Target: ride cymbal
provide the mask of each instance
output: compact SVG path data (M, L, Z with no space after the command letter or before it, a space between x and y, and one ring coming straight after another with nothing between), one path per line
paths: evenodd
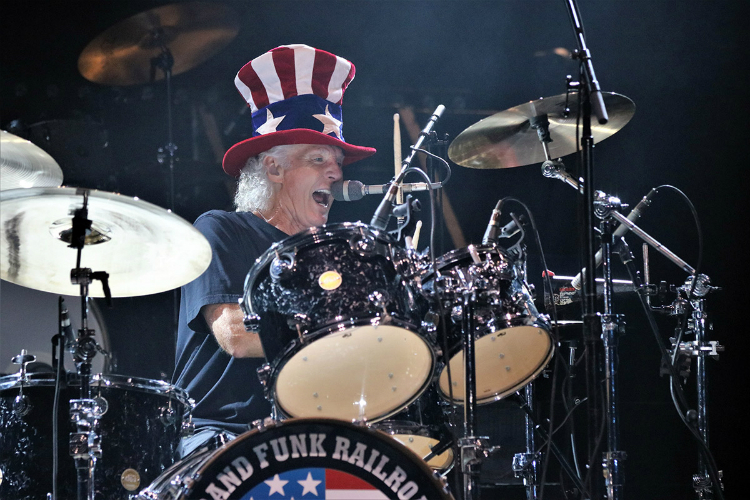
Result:
M174 289L193 280L205 271L211 260L211 250L206 238L188 222L167 210L141 200L107 192L77 188L60 187L19 189L0 192L0 278L33 289L65 295L79 295L79 286L70 283L71 270L76 267L77 250L68 246L72 238L72 222L75 211L83 206L84 193L88 193L87 217L92 223L81 254L81 267L108 273L112 297L124 297L148 295ZM101 282L91 283L89 290L90 297L104 297Z
M188 2L167 5L139 13L112 26L100 34L85 47L78 60L78 71L87 79L93 82L110 85L130 85L150 82L164 78L164 72L154 66L154 61L167 50L173 59L172 76L189 70L205 61L227 45L238 34L239 26L237 13L227 5L207 2Z
M466 167L481 169L494 169L507 168L543 162L547 159L536 129L532 127L532 120L546 116L549 122L549 131L552 141L547 143L551 160L576 152L577 148L577 92L572 92L568 95L564 94L528 102L490 116L467 128L454 139L449 148L448 155L453 162ZM591 125L594 142L597 143L609 137L626 125L635 112L635 105L632 100L622 95L603 91L603 99L609 115L608 124L602 125L593 120Z
M54 159L42 149L30 142L6 131L0 131L0 190L7 190L19 188L44 187L61 186L63 179L63 173L60 167Z

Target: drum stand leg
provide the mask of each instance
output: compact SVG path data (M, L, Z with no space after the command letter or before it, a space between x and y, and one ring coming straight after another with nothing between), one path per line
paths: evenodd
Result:
M534 431L535 424L530 413L533 413L533 403L534 399L533 382L527 385L524 390L525 398L525 406L529 409L529 413L525 415L525 425L526 453L516 453L513 458L512 467L514 474L517 478L522 478L526 489L528 500L537 500L539 495L538 485L537 467L540 456L536 451Z
M464 406L464 436L458 440L463 483L463 500L480 499L479 482L479 475L482 463L491 451L488 437L481 437L475 436L477 421L475 410L476 404L476 384L474 326L474 311L475 293L472 288L463 292L462 323L463 336L465 389Z

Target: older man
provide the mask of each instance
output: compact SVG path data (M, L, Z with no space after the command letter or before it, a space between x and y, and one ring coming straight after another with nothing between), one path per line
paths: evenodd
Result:
M271 409L263 397L256 370L263 362L263 353L258 334L245 331L238 300L243 294L245 277L256 259L274 243L309 227L325 224L332 202L331 185L342 178L342 166L372 155L376 150L346 143L342 135L341 105L343 94L355 73L354 64L340 57L305 45L290 45L276 48L249 62L237 74L235 84L252 110L253 137L236 144L226 152L223 163L224 172L239 178L235 212L210 211L196 219L195 227L205 235L214 251L212 261L205 274L182 288L174 383L187 391L196 402L193 418L197 433L181 443L183 456L220 434L230 437L248 430L250 422L269 416Z

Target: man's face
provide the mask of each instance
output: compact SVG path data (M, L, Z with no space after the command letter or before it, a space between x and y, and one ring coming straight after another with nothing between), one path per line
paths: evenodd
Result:
M277 201L280 205L280 213L293 231L297 232L309 227L326 224L333 199L331 192L331 184L342 179L342 169L343 153L340 148L323 145L296 145L287 155L288 164L282 172L281 187L278 193Z

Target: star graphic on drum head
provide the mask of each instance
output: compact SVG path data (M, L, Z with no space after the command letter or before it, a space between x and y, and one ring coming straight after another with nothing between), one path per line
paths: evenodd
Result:
M263 482L270 487L269 496L275 492L280 493L282 496L285 495L284 491L284 487L289 481L285 480L281 480L278 474L275 474L272 480L267 480Z
M319 480L313 480L312 475L309 471L306 480L299 480L297 481L303 488L302 496L308 493L308 492L312 493L316 496L318 495L317 490L317 486L323 481Z
M322 122L324 126L323 134L327 135L332 132L336 135L339 140L343 140L341 136L341 128L342 122L334 117L330 114L328 104L326 107L325 114L317 114L311 115L315 118Z
M263 135L277 131L276 129L280 122L284 119L286 115L275 118L269 109L267 109L267 119L265 123L257 128L257 134Z

